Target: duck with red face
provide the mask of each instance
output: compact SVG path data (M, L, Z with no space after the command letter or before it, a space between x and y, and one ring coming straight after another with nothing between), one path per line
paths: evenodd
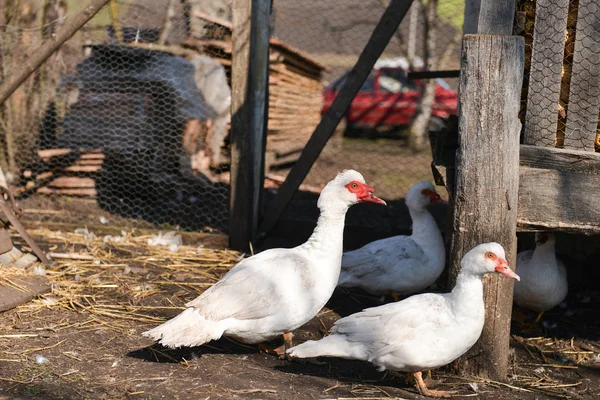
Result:
M282 357L286 355L284 350L292 346L292 331L309 321L318 313L330 298L336 286L340 272L345 215L349 207L360 202L382 204L386 203L374 195L374 189L367 185L361 174L353 170L345 170L323 188L317 204L321 212L316 227L308 241L301 245L290 249L279 248L266 250L244 260L236 265L218 282L186 305L187 309L171 320L142 334L168 347L195 346L227 336L245 343L260 343L283 335L284 345L273 351Z
M467 352L477 341L483 331L485 312L482 277L489 273L499 273L516 280L521 279L510 268L505 258L505 252L500 244L491 242L479 245L467 253L461 261L461 267L454 289L447 294L427 293L412 296L402 301L371 308L338 320L334 325L329 336L317 341L309 341L287 350L292 358L304 358L325 356L368 361L381 370L405 371L414 376L418 390L424 395L435 397L448 397L453 393L428 389L422 378L421 371L437 368L448 364Z
M445 264L445 251L444 244L439 227L427 208L430 204L448 204L440 196L430 182L424 181L416 184L407 193L405 201L413 222L413 233L409 236L400 235L372 242L359 249L344 253L342 261L342 269L338 286L343 287L358 287L375 294L390 294L395 298L415 293L424 289L436 281L443 271Z

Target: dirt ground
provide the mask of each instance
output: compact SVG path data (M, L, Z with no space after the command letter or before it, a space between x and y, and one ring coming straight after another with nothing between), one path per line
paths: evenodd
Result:
M244 345L225 339L199 347L171 350L155 345L139 334L180 312L184 304L217 280L239 259L239 253L197 246L202 244L184 236L184 244L172 252L164 246L147 246L148 237L134 232L112 238L96 237L89 232L71 233L37 229L31 232L42 246L56 252L93 255L91 260L57 260L57 265L47 269L47 275L53 283L52 293L0 315L0 399L295 399L387 398L422 399L402 374L376 371L368 363L333 359L287 362L257 351L256 347ZM457 398L474 397L485 399L552 399L557 398L600 399L600 328L597 314L600 304L600 292L583 286L567 298L566 306L547 313L540 324L530 325L532 315L527 315L525 325L515 324L513 331L511 371L508 382L494 382L468 376L456 376L449 367L433 371L431 386L458 391ZM356 291L337 291L325 309L308 324L295 332L296 342L322 337L336 319L367 306L379 304L380 300Z

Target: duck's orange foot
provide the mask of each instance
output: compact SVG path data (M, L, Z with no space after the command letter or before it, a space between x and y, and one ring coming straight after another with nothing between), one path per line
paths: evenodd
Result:
M283 334L284 344L278 347L274 348L268 348L262 343L258 345L259 351L269 354L278 356L279 359L284 360L290 360L289 356L286 354L286 350L293 346L292 342L293 334L291 332Z
M413 374L416 381L417 388L421 394L428 397L445 398L449 398L453 396L457 392L453 391L433 390L428 388L423 380L421 372L416 372Z
M544 313L544 311L540 311L542 312L539 312L534 322L534 323L538 323L542 317Z

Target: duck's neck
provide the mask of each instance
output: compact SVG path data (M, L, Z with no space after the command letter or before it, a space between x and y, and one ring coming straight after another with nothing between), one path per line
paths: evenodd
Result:
M483 297L483 284L480 276L464 271L464 266L462 266L454 287L451 293L452 307L455 315L462 315L476 317L485 312Z
M553 271L558 269L555 250L555 247L553 243L545 243L545 244L536 246L531 259L530 263L534 268L538 268L543 271L549 273Z
M336 256L341 259L343 244L343 236L345 217L348 207L344 206L345 207L329 208L321 211L315 228L309 239L300 247L312 253L324 253L331 256Z
M443 240L438 226L435 220L427 208L415 209L408 208L412 221L412 232L411 237L421 246L426 245L428 246L443 245Z

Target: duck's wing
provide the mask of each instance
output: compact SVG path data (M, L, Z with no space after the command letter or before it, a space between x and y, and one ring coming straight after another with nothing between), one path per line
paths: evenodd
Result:
M234 318L242 320L263 318L274 314L279 310L278 305L281 298L286 295L286 286L295 284L299 275L303 276L307 275L304 270L310 261L289 249L271 249L263 252L242 261L233 268L218 282L198 297L185 305L189 307L196 307L205 318L213 320L221 320L227 318Z
M425 262L426 256L423 249L414 240L407 236L397 236L380 240L368 244L359 249L344 253L342 259L342 269L339 281L339 286L354 286L377 287L380 280L387 281L389 277L385 276L395 270L404 269L408 267L420 265Z
M436 333L452 325L452 318L444 295L428 293L410 297L400 302L392 303L377 307L369 308L339 320L333 325L332 334L346 335L348 342L359 342L368 349L369 361L386 353L394 351L400 348L409 348L429 339Z

